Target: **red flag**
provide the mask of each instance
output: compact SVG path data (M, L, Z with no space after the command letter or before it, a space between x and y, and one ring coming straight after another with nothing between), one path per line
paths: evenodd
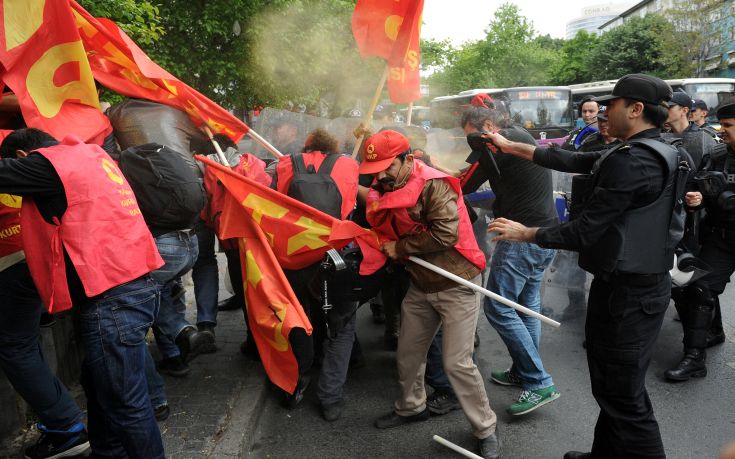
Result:
M379 249L380 243L375 233L362 227L351 221L344 221L333 217L279 192L238 174L202 156L195 157L204 163L240 205L239 214L243 210L258 224L265 234L281 266L287 269L300 269L323 260L327 250L341 248L354 240L358 243L363 253L363 260L360 270L361 274L371 274L378 270L387 260ZM223 239L239 237L244 230L235 212L228 213L223 210L220 220L220 231L219 238Z
M358 0L352 18L353 34L362 56L380 56L386 60L390 68L388 83L390 99L396 103L408 103L421 98L420 89L419 64L420 56L419 40L423 0Z
M91 70L71 12L65 0L26 0L22 1L5 1L0 4L0 63L4 69L2 76L3 82L17 95L24 120L28 126L41 129L60 139L73 133L86 142L100 144L112 130L108 120L100 111L99 102Z
M172 75L154 62L113 22L104 18L94 18L73 0L68 0L74 12L74 18L86 50L95 79L105 86L123 95L150 100L171 106L186 112L197 125L207 124L214 132L226 134L237 142L249 130L248 126L236 117Z

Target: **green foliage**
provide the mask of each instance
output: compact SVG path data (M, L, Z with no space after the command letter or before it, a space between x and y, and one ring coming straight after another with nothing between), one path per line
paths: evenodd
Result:
M633 17L620 26L602 35L598 45L589 54L589 64L593 79L614 79L629 73L646 73L665 78L677 78L687 73L688 67L681 38L676 34L671 23L659 15L650 14L643 17Z
M664 16L672 25L683 47L684 57L686 61L690 63L688 71L684 74L703 78L706 74L705 68L707 58L713 55L721 54L722 50L718 50L716 44L724 41L716 35L723 33L718 23L729 15L730 2L723 2L719 0L700 0L695 2L674 2L673 6L664 12Z
M593 76L589 61L590 52L598 46L599 38L596 34L590 34L584 30L580 30L573 39L564 41L560 50L561 54L560 58L550 70L550 83L556 85L565 85L588 82L592 80Z
M114 21L137 43L141 45L150 45L159 40L163 34L163 29L160 24L160 11L157 5L147 0L78 0L79 4L95 17L105 17Z

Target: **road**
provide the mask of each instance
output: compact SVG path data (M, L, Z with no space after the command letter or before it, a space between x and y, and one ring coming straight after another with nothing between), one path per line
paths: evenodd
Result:
M342 418L333 423L324 422L319 413L313 383L301 405L291 411L281 408L274 397L267 398L246 456L254 458L448 458L461 456L432 441L432 435L437 434L475 452L476 443L462 412L458 410L426 422L385 431L373 428L374 419L388 412L398 392L394 353L384 350L382 342L382 326L373 324L368 306L359 309L358 332L367 360L367 366L350 372L346 390L346 407ZM558 330L543 325L541 351L544 363L562 394L560 399L523 417L513 418L505 413L505 408L518 396L518 389L498 386L488 381L491 369L509 368L510 359L501 340L482 314L479 323L480 345L477 350L477 360L485 381L491 405L498 415L503 458L561 458L567 450L589 451L598 408L590 392L585 352L582 345L585 307L568 307L567 291L551 284L545 287L543 301L544 309L563 324ZM681 349L681 323L674 320L674 306L668 310L648 374L647 385L661 429L668 458L714 458L722 446L735 438L735 288L730 285L721 299L728 337L726 343L710 350L708 354L708 377L672 385L664 380L663 371L679 361Z

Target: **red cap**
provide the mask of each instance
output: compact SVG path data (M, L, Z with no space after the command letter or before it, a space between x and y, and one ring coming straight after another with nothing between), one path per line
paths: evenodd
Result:
M403 135L396 131L390 130L386 130L377 133L368 138L365 143L365 150L363 160L359 167L359 174L374 174L386 170L397 156L410 150L410 145L408 139Z

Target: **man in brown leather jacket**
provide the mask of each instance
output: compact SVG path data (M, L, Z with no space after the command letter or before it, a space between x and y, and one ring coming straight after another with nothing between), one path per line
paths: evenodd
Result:
M382 249L391 259L405 259L410 256L418 257L478 285L485 265L485 256L477 245L463 200L458 180L428 166L411 155L408 140L400 133L388 130L372 135L365 143L364 160L360 167L360 174L374 174L375 180L366 197L367 220L383 241ZM496 416L490 407L482 378L472 359L473 343L480 297L473 290L408 261L411 284L401 306L401 328L398 341L397 362L401 394L391 413L376 420L375 426L382 429L396 427L409 423L429 419L424 379L427 350L440 325L443 329L443 364L450 382L479 442L482 456L486 458L499 458L499 444L495 433Z

